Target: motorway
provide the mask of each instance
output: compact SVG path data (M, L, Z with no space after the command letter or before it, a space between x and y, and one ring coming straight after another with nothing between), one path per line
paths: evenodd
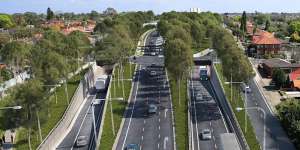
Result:
M253 78L249 82L249 87L251 88L252 92L248 94L247 95L247 107L256 107L256 106L260 107L265 111L266 115L266 149L279 150L295 150L294 146L290 141L282 127L279 121L271 112L268 105L266 103L265 99L264 99L262 94L259 90ZM255 130L256 135L261 146L262 148L263 146L264 130L263 131L264 121L264 116L263 112L255 110L248 110L248 114L251 120L251 122ZM251 62L254 63L256 62Z
M92 117L93 114L91 105L93 101L95 98L100 99L105 99L106 95L106 91L98 93L96 97L96 92L91 92L87 99L76 120L73 126L70 131L56 149L60 149L79 150L94 150L96 147L94 136L93 118ZM100 104L94 105L94 113L96 121L96 128L97 134L95 135L98 135L102 115L105 102L106 101L101 101ZM75 143L78 136L86 136L88 141L88 145L81 147L76 147Z
M216 97L212 88L209 81L200 81L199 72L198 67L194 65L189 84L190 100L190 106L189 112L191 117L190 121L191 131L190 129L191 141L191 150L213 150L220 149L221 145L220 138L220 134L228 132L224 119L217 102ZM209 129L212 134L212 140L202 140L200 134L203 129ZM197 101L195 97L200 93L202 99Z
M129 144L137 144L143 150L174 150L174 136L172 122L172 111L169 87L163 63L154 61L160 56L149 56L149 54L155 50L150 48L144 50L144 56L148 54L147 58L149 59L154 58L148 64L142 61L144 59L140 59L137 72L135 76L131 99L125 113L126 118L119 138L117 142L116 150L122 150ZM157 43L155 35L155 32L152 32L146 39L145 45L155 44ZM157 110L156 114L147 115L148 107L149 104L153 104L157 106ZM158 74L154 75L150 75L149 72L154 71Z

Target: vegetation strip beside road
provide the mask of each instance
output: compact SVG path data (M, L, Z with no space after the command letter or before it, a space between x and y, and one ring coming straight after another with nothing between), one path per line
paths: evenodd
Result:
M45 138L52 129L61 118L63 115L68 105L65 93L65 86L63 85L61 86L56 89L57 102L56 104L55 92L48 98L49 102L48 109L43 109L39 111L39 116L41 120L41 125L42 137ZM26 128L21 127L17 132L17 136L16 149L29 149L28 140L28 129ZM72 98L72 96L76 90L80 82L86 71L82 71L80 74L76 75L69 80L68 83L68 89L69 99L68 101L70 102ZM40 143L38 130L37 123L34 123L31 135L31 139L32 149L36 149Z
M124 67L124 86L125 96L123 101L116 101L112 100L112 107L114 124L115 130L115 134L113 134L112 128L112 124L111 111L110 104L107 105L107 108L105 114L104 126L102 127L104 128L100 142L100 146L99 149L103 149L105 150L112 149L118 131L120 127L121 122L127 105L127 101L129 97L132 84L132 81L126 79L132 79L132 78L134 71L134 65L131 65L131 71L130 69L130 65L131 64L127 63ZM114 71L113 80L111 83L112 84L110 90L111 98L114 98L123 97L122 86L122 80L118 81L119 76L118 71L119 73L120 65L116 66ZM109 101L106 102L110 103Z
M176 80L173 77L169 76L168 75L170 84L172 99L173 108L174 114L175 128L176 134L173 136L176 136L176 149L180 150L187 149L188 149L188 124L187 120L188 116L188 106L187 87L186 81L182 81L180 84L180 89L177 87L179 87Z
M233 84L232 91L232 99L231 96L231 89L230 84L225 84L225 81L229 81L223 76L222 64L215 64L215 66L217 70L218 75L221 81L221 83L225 91L224 90L227 99L229 102L232 108L245 137L248 144L251 150L259 150L260 148L260 146L256 138L256 136L254 132L254 128L253 128L250 120L248 116L247 114L247 130L245 133L245 119L244 110L238 112L234 109L237 107L244 107L244 101L240 93L240 86Z

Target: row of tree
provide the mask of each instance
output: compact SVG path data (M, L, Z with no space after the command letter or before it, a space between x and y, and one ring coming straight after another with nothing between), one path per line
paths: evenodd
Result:
M279 118L284 128L287 132L291 140L295 145L297 149L300 149L300 102L299 100L291 99L293 100L288 100L280 103L280 104L276 106Z
M68 73L75 71L82 64L81 60L87 56L90 52L90 43L86 34L78 31L73 32L67 36L64 35L59 32L51 30L45 30L43 33L43 38L35 43L34 44L21 41L12 41L5 44L1 49L0 54L3 60L15 74L15 75L26 70L34 78L27 81L23 84L18 85L12 89L13 90L9 93L10 105L20 105L24 108L20 111L16 111L6 114L5 118L0 118L2 122L0 125L6 124L3 127L10 128L18 127L22 126L28 129L28 145L31 146L30 139L31 131L37 129L34 127L40 127L39 111L47 110L48 104L46 93L49 93L50 88L54 85L59 84L61 80L68 80Z
M241 49L237 46L236 42L231 34L225 29L221 27L222 21L222 17L217 14L209 13L210 12L200 14L194 13L185 13L172 12L168 13L165 13L160 16L160 21L158 26L158 30L166 40L165 49L166 64L167 68L172 75L179 81L187 76L191 68L193 60L192 59L192 48L211 48L215 49L218 55L221 60L225 76L230 79L231 75L234 76L236 81L247 81L252 74L252 68L248 60Z
M100 40L96 43L95 54L97 62L101 65L110 64L121 63L125 61L128 57L134 53L133 49L135 49L136 44L140 36L145 30L143 27L143 23L153 20L154 16L152 10L147 12L131 12L118 15L111 17L107 17L102 21L98 22L94 30L94 34L100 36Z

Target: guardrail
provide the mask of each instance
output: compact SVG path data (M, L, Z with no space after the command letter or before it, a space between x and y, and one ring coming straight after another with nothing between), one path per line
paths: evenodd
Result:
M227 114L228 115L224 115L224 117L226 121L230 128L230 131L235 133L237 137L241 148L245 150L250 150L250 149L244 136L240 126L235 115L231 106L228 102L226 97L224 93L225 93L225 91L222 85L222 83L216 71L216 69L214 65L212 65L211 74L211 80L210 81L214 89L214 91L218 98L219 102L222 107L221 106L221 111L223 111L223 114ZM216 88L222 89L222 92L216 92L215 89ZM227 109L227 113L225 112Z

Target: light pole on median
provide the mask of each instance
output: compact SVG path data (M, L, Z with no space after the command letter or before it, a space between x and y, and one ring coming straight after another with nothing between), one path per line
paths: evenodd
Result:
M246 108L237 107L236 109L238 112L242 110L259 110L263 112L264 116L264 125L263 130L264 130L263 145L263 150L266 150L266 114L264 110L265 109L263 109L260 107L256 107L258 106L254 107L244 107Z
M22 109L22 106L11 106L9 107L1 107L0 110L11 109L18 110Z
M93 126L94 130L95 142L97 143L96 128L95 116L94 111L94 105L100 104L101 101L106 101L106 99L94 99L91 105L92 105L92 110ZM110 107L111 111L109 112L111 112L112 128L113 135L115 136L115 132L114 125L113 116L112 103L111 101L114 100L118 100L123 101L124 98L121 97L117 98L111 98L109 97L108 101L110 101Z
M244 107L247 108L247 90L245 85L244 87L244 91L245 95L243 96L245 96L244 103ZM247 114L246 109L244 114L245 120L245 133L247 133ZM246 84L243 82L234 82L230 81L232 82L225 82L225 84L232 84L230 85L235 84ZM231 94L232 92L232 85L231 87ZM232 93L231 95L231 100L232 98Z

